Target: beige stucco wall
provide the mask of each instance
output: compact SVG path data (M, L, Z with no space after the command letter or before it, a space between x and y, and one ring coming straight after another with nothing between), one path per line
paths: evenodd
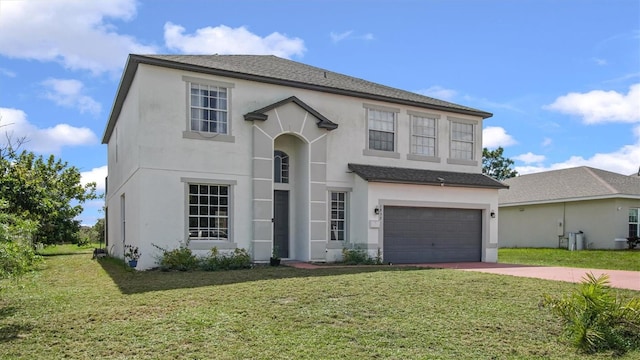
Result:
M628 211L630 207L640 207L640 200L626 199L595 199L590 200L533 205L503 206L499 210L500 218L499 229L500 247L557 247L561 244L566 247L566 240L559 242L559 236L568 237L568 233L583 231L587 248L600 249L615 249L615 238L625 238L628 225Z
M370 228L374 205L394 202L414 202L427 206L468 206L485 210L497 209L497 190L368 183L347 170L347 163L480 173L482 118L435 111L313 91L161 68L142 64L138 70L109 143L109 190L107 195L109 240L115 255L121 254L119 198L123 192L127 197L127 242L141 247L142 257L138 268L153 267L157 250L150 243L166 248L174 248L187 239L185 179L200 179L204 181L224 181L232 183L233 201L231 224L232 243L191 243L194 250L205 251L213 245L224 248L243 247L262 260L270 254L269 223L257 226L253 216L257 211L267 220L270 205L258 206L256 200L255 169L270 165L259 160L271 158L274 145L288 151L292 157L295 195L291 200L292 220L291 236L297 238L290 248L295 257L302 260L322 260L328 250L322 236L327 237L328 229L326 221L328 188L353 189L349 196L349 240L363 242L372 248L380 247L381 229ZM231 136L222 141L205 137L195 139L184 135L187 128L187 83L184 76L230 84L230 116ZM398 108L397 139L398 159L365 155L367 126L364 104ZM408 159L410 139L410 110L438 114L438 161L421 161ZM447 163L449 152L449 122L451 118L473 121L477 137L475 147L477 163L473 165L453 165ZM271 111L266 122L244 121L245 114L284 99L294 95L338 125L338 129L331 131L317 128L314 117L292 103ZM490 219L485 215L483 260L496 261L497 219ZM115 158L116 140L118 144L118 163Z

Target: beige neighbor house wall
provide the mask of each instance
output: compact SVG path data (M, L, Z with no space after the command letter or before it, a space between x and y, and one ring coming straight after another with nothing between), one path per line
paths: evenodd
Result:
M559 236L567 237L570 232L583 231L587 249L615 249L615 238L626 237L626 232L628 228L628 212L630 207L640 207L640 201L629 199L598 199L531 205L500 206L500 214L499 233L500 247L547 247L552 248L567 244L566 240L559 242Z

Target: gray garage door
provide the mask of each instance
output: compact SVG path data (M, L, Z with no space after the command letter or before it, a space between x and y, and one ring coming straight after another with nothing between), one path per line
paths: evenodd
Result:
M414 207L387 207L383 210L384 222L383 240L384 261L395 263L456 262L473 262L481 260L482 229L482 211L473 209L424 208Z

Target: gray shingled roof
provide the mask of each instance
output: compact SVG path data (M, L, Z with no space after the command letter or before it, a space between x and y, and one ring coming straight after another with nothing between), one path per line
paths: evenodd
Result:
M424 108L478 116L485 118L492 117L491 113L457 104L394 88L297 62L270 55L136 55L132 53L129 57L103 138L103 143L107 142L112 131L139 63L236 78L313 90L368 99L401 104Z
M503 181L511 188L499 191L499 205L515 205L533 203L542 203L572 201L597 198L610 198L617 197L636 198L640 199L640 177L634 177L584 166L580 167L523 175Z
M504 184L483 174L477 173L467 173L431 170L378 166L349 163L348 168L366 181L377 182L412 184L447 186L488 188L502 189L509 187Z

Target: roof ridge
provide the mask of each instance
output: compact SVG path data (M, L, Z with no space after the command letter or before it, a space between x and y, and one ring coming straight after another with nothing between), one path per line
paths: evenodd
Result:
M603 179L593 171L593 169L587 166L584 166L584 169L590 174L599 182L604 186L613 194L618 193L618 190L613 187L613 186Z

